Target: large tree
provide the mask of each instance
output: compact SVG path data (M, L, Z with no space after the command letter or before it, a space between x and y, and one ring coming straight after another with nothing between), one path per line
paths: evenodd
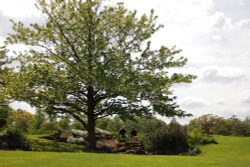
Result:
M0 105L1 105L5 103L5 105L8 98L6 89L8 77L10 73L10 70L7 65L8 65L9 61L7 55L7 48L6 50L5 46L0 46Z
M8 116L10 111L12 110L8 105L8 99L9 97L6 90L7 90L6 88L8 80L8 77L10 73L10 69L7 66L8 62L7 53L6 55L7 51L6 48L4 46L0 46L0 128L5 125L7 124L6 120Z
M143 15L139 17L136 11L130 11L125 8L121 2L116 5L106 6L102 0L89 0L85 1L79 0L52 0L48 2L45 0L38 0L37 7L42 11L46 18L46 22L41 25L35 23L27 26L20 22L13 22L14 33L8 37L7 42L9 44L22 43L28 46L26 52L18 54L18 58L21 63L20 67L17 71L16 76L19 80L12 87L12 95L15 99L25 101L52 114L69 114L77 120L88 130L89 138L89 147L94 150L96 146L95 129L95 124L97 119L116 114L122 116L150 116L157 113L163 116L186 116L185 112L179 109L179 106L175 103L175 99L170 88L174 83L190 82L196 77L188 74L168 73L169 68L181 67L186 64L187 59L176 55L181 51L174 48L170 48L162 46L158 49L151 49L150 37L163 26L156 23L157 17L152 10L148 15Z

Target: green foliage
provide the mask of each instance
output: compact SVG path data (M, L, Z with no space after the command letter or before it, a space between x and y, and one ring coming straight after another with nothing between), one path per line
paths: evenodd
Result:
M18 129L12 128L8 128L6 131L5 135L3 137L3 142L7 143L6 144L6 148L3 149L16 150L22 150L27 151L31 150L30 142L29 141Z
M79 152L83 151L84 147L85 146L79 145L66 143L53 141L39 138L40 136L41 135L37 136L31 135L29 136L31 145L32 151L48 152Z
M0 118L0 129L6 125L7 123L8 122L4 119Z
M2 101L0 103L0 118L5 119L7 119L9 115L9 114L12 110L8 105L6 102Z
M33 127L32 132L33 130L33 133L38 131L42 128L44 123L46 122L45 114L39 111L37 111L34 116Z
M9 114L11 111L11 109L6 102L2 101L0 101L0 129L6 125L7 123L6 119L8 118Z
M97 127L103 129L107 130L111 132L117 136L119 130L123 127L129 132L132 128L135 128L137 131L139 136L143 136L144 134L149 133L155 130L156 129L161 128L166 126L166 124L165 122L155 118L146 118L136 117L131 120L131 119L122 120L120 117L117 116L113 118L104 118L97 121Z
M188 151L188 144L187 133L183 126L180 125L175 122L171 122L169 126L167 126L164 128L157 129L154 131L146 135L142 140L142 144L145 150L151 153L156 154L178 154L183 153Z
M201 147L202 145L211 144L217 144L217 142L214 138L213 136L209 136L209 135L202 134L202 131L200 129L196 128L195 128L190 132L188 134L188 142L189 146L192 150L194 154L202 152L201 151Z
M40 134L43 134L54 133L58 131L59 130L59 126L57 121L56 118L50 117L49 118L48 117L44 123L43 123L41 128L37 131L39 135Z
M91 153L82 152L76 153L58 152L34 152L12 151L0 151L0 155L1 159L0 164L1 167L10 167L14 166L23 167L54 167L58 166L63 167L77 167L81 166L94 167L102 166L109 167L131 167L135 166L146 167L191 167L238 167L236 166L245 167L249 167L250 161L249 157L250 147L250 138L246 137L240 137L218 136L214 137L217 139L220 144L216 145L207 145L202 147L203 153L195 157L189 156L184 156L174 155L170 156L154 155L139 155L123 154Z
M71 126L72 130L73 129L83 130L86 131L86 128L83 126L82 125L79 121L73 120Z
M23 110L19 110L15 111L12 111L9 115L7 119L8 125L8 127L12 127L15 128L24 133L29 133L27 132L31 131L34 118L34 115L27 111Z
M34 119L32 123L32 128L31 133L34 134L49 134L57 132L59 129L68 128L69 128L69 125L67 121L65 122L61 120L63 119L57 120L55 117L46 115L46 114L41 111L39 111L34 115Z
M171 74L166 71L172 68L184 66L188 62L186 58L178 56L179 50L174 47L159 46L159 49L152 49L150 39L154 33L164 26L157 24L157 17L152 9L148 15L138 16L136 11L129 11L121 3L113 6L105 6L102 0L78 1L74 0L62 1L54 0L48 1L42 0L38 0L37 7L43 12L46 17L46 22L42 25L35 23L25 27L24 23L12 21L14 33L7 38L6 43L11 44L21 43L32 47L27 47L25 53L17 53L17 60L21 63L20 67L12 76L12 83L9 87L9 91L14 99L25 101L45 111L50 114L59 115L69 114L78 121L88 130L90 139L90 147L95 147L95 121L101 118L114 115L119 115L125 118L135 116L151 116L156 113L165 116L186 116L190 115L181 110L175 102L175 98L170 87L176 83L189 83L196 77L192 75L176 73ZM142 105L145 101L149 105Z
M214 115L210 114L206 115L204 115L195 119L191 120L190 124L189 122L189 127L191 130L197 128L198 128L205 134L210 134L229 135L246 136L250 136L250 122L248 117L244 120L242 121L235 116L232 116L232 117L228 119Z
M101 118L103 119L99 119L97 122L97 125L96 126L101 129L108 130L110 130L111 126L111 125L113 122L112 121L114 120L107 118ZM118 129L114 128L115 129L117 130Z
M190 147L193 148L194 148L202 144L203 136L201 132L202 131L197 128L193 129L188 135L188 142Z
M58 125L60 129L65 129L69 130L71 127L70 126L71 122L68 116L62 118L58 121Z
M8 58L6 52L7 54L7 48L6 50L5 46L0 46L0 105L1 103L0 109L0 111L3 106L2 105L4 102L5 104L8 99L9 101L9 93L7 89L9 82L10 75L11 69L7 66L6 66L9 62ZM0 119L1 117L1 110L0 112Z
M243 136L250 136L250 118L248 117L246 118L245 119L245 120L239 122L239 121L235 123L235 127L233 129L233 133L234 135Z

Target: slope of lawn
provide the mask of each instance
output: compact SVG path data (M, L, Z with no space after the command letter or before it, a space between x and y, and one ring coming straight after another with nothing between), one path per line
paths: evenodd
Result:
M31 142L32 150L34 151L38 151L45 152L43 151L52 152L79 152L83 150L84 148L84 146L80 145L65 143L61 142L57 142L50 140L39 138L41 136L46 136L44 135L31 135L27 137Z
M33 152L11 151L0 151L0 167L9 167L13 166L18 167L64 167L77 167L81 166L92 167L249 167L250 163L250 138L244 137L230 137L216 136L216 140L220 143L216 145L209 145L202 148L203 152L201 155L195 156L169 156L147 155L138 155L116 154L89 153L81 152L76 153L44 152Z

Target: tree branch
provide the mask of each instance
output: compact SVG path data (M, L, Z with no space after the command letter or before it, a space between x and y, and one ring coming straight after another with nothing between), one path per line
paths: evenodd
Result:
M51 20L56 24L59 29L60 32L66 41L67 43L70 47L74 53L74 54L78 61L80 61L80 59L73 44L72 44L68 38L65 34L63 29L61 25L57 22L46 8L44 8L44 9Z

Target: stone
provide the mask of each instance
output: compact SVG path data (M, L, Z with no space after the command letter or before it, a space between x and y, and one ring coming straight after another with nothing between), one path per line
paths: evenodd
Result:
M71 136L73 136L73 132L69 130L60 130L59 133L59 138L63 139L67 139L66 140Z

